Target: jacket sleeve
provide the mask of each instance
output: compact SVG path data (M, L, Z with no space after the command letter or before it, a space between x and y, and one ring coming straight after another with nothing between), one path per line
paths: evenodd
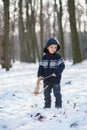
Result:
M43 76L43 69L42 62L42 58L40 62L39 61L39 66L37 76L40 77L38 76Z
M57 65L57 69L55 69L54 74L55 72L56 76L61 75L65 67L65 65L64 61L62 57L61 56L58 60Z

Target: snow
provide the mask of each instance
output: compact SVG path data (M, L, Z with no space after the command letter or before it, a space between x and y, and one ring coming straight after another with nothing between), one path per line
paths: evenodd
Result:
M8 71L6 73L5 69L0 69L0 130L51 130L80 130L87 130L87 61L84 61L75 65L72 65L72 62L66 61L66 67L62 75L61 88L63 100L63 108L61 109L57 109L54 107L55 99L53 93L51 94L52 98L52 108L50 109L43 109L44 104L44 100L43 93L42 93L37 96L33 95L32 93L34 90L37 77L38 62L37 64L18 63L20 62L18 62L14 63L12 68ZM44 89L43 88L43 83L41 83L40 86L40 90ZM39 119L40 116L45 117L40 120Z

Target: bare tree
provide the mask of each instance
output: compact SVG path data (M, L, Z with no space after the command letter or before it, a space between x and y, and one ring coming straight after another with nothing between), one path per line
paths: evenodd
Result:
M59 0L59 12L58 10L58 6L56 2L56 0L54 0L54 13L56 13L57 18L58 30L59 30L58 37L59 41L61 45L61 53L64 58L64 38L63 33L62 20L62 10L63 12L62 6L62 2L63 1ZM55 22L55 19L54 20Z
M31 31L32 33L31 29L32 31L31 22L31 14L29 14L30 9L31 11L29 4L30 6L30 2L32 1L27 0L26 3L26 38L27 50L26 49L27 53L26 60L28 62L32 62L32 53L31 46L32 48L31 41Z
M47 38L50 37L52 35L51 22L50 23L51 19L51 11L49 11L51 7L50 5L52 4L48 1L47 2L45 6L45 9L44 10L46 11L46 15L47 15L45 19L44 17L44 35L45 39L49 39ZM44 16L45 18L45 13Z
M26 50L25 37L25 31L24 27L23 14L23 9L22 4L23 6L23 0L19 0L19 35L20 49L20 57L21 55L20 59L21 61L25 61L26 57Z
M36 1L35 0L31 1L27 0L26 2L25 0L26 10L26 15L25 24L26 22L25 26L26 24L25 29L25 37L26 47L27 45L26 50L26 57L25 61L28 62L36 62L36 59L39 59L39 55L38 46L36 32L35 28L36 24L36 10L35 9L36 5Z
M3 43L4 53L3 62L4 60L4 66L2 67L6 68L6 71L8 71L11 66L11 49L9 37L9 0L3 0L4 4L4 39Z
M73 0L68 0L68 4L69 18L70 22L71 34L72 41L73 53L73 64L83 61L82 60L81 54L80 47L79 39L76 26L76 22L75 11L75 1Z
M40 39L41 51L41 56L43 52L43 0L40 0Z

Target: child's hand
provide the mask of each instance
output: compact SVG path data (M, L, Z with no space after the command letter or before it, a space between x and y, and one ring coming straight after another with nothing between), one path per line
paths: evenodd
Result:
M54 77L56 77L56 74L54 73L51 75Z

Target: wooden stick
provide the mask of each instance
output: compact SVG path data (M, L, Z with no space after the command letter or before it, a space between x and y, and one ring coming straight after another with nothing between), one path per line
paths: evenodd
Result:
M26 90L32 94L33 94L32 90L31 92L27 87Z
M45 77L40 80L42 80L46 79L52 76L52 74L50 75Z
M39 94L40 94L46 90L49 86L47 84L46 87L44 89L39 92Z
M45 91L48 87L48 85L46 85L46 87L37 94L36 95L40 94ZM53 75L48 75L50 76L47 76L41 79L42 80L43 80L52 76ZM34 94L34 93L30 91L30 90L26 88L26 90L32 94Z

